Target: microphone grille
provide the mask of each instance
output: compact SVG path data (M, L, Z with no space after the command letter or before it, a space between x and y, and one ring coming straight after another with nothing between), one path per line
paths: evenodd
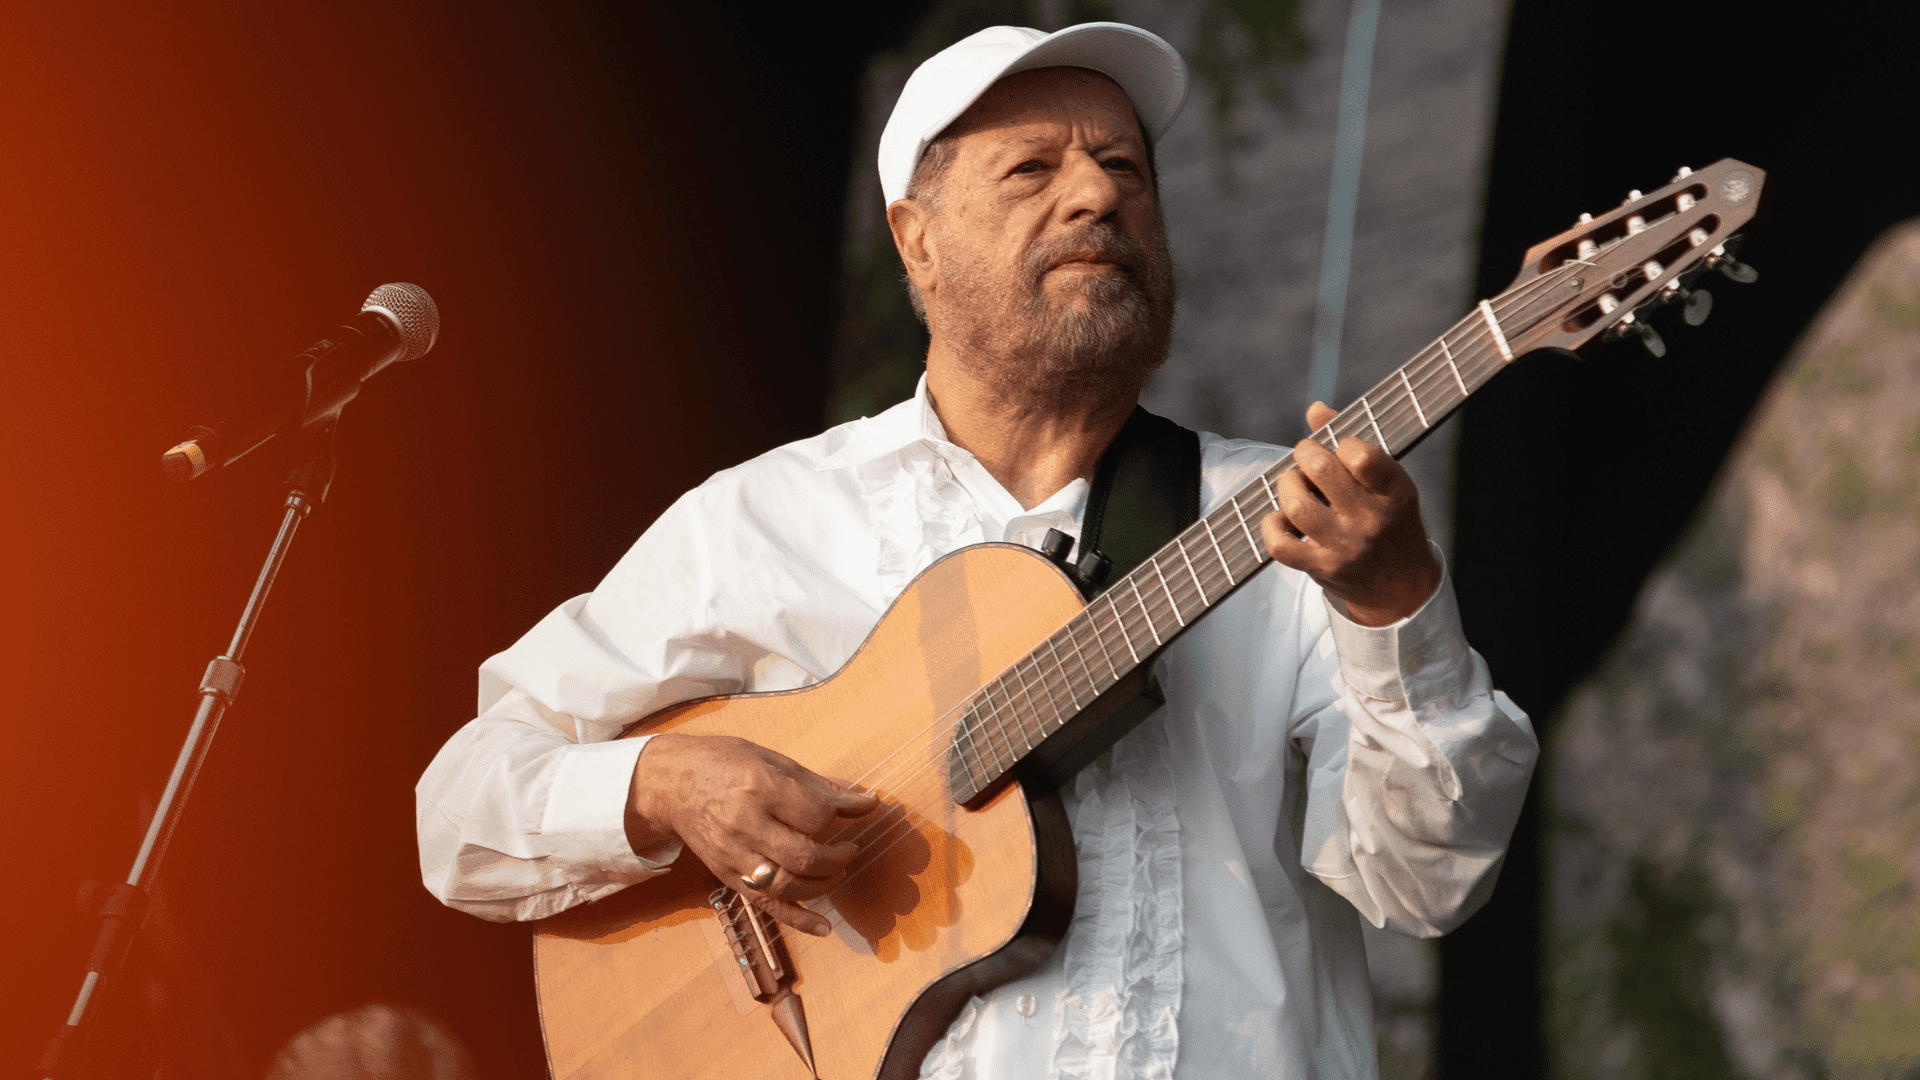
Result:
M401 360L412 360L428 352L435 343L440 327L440 317L434 301L424 289L409 283L387 283L376 288L363 303L362 311L379 311L390 316L400 329L405 350Z

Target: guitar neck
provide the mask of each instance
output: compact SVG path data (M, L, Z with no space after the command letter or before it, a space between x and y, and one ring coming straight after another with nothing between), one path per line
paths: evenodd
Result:
M1120 579L1038 647L977 693L956 727L949 773L954 800L965 804L1005 776L1045 740L1152 661L1172 641L1260 570L1272 557L1259 538L1260 520L1278 508L1273 483L1294 466L1291 451ZM1513 359L1498 312L1523 307L1515 289L1481 305L1312 435L1329 449L1350 438L1364 439L1401 457Z

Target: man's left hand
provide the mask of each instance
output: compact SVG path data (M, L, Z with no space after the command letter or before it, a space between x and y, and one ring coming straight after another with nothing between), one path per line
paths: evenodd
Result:
M1357 438L1342 438L1333 452L1309 437L1294 448L1295 469L1284 473L1275 484L1280 510L1262 520L1263 539L1277 562L1307 573L1330 594L1345 602L1348 617L1364 626L1386 626L1410 615L1421 607L1440 584L1442 570L1429 545L1419 511L1417 489L1405 469L1385 450ZM1331 422L1336 412L1317 401L1306 411L1310 430Z

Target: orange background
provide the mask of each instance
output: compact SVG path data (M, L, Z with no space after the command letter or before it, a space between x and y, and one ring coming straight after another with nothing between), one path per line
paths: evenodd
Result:
M525 932L443 910L418 884L411 785L444 737L472 714L475 666L565 597L588 589L666 502L713 470L818 427L845 144L816 138L792 114L807 107L717 14L508 4L196 3L59 5L7 14L0 35L0 297L7 334L0 422L10 449L0 474L8 697L0 786L8 844L0 1071L23 1076L71 1004L94 925L72 902L81 879L120 879L190 717L199 673L226 642L274 527L283 461L267 449L186 489L166 484L157 461L219 389L293 355L347 316L382 281L414 281L438 300L445 328L432 354L375 378L344 415L334 495L303 530L245 661L250 677L220 736L165 869L169 904L214 1001L225 1001L250 1076L291 1032L329 1012L380 999L420 1006L450 1022L494 1077L540 1075ZM854 76L832 93L852 116Z

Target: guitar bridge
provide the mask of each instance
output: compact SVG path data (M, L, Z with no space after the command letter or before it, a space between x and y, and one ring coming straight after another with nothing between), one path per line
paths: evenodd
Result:
M790 968L780 936L778 924L767 918L734 890L722 886L710 894L709 903L715 912L736 961L736 974L744 981L748 994L759 1002L768 1003L779 994L788 978Z
M735 970L752 999L769 1006L771 1018L808 1069L818 1079L801 997L791 991L792 965L780 935L779 926L732 889L721 887L710 893L709 900L735 958Z

